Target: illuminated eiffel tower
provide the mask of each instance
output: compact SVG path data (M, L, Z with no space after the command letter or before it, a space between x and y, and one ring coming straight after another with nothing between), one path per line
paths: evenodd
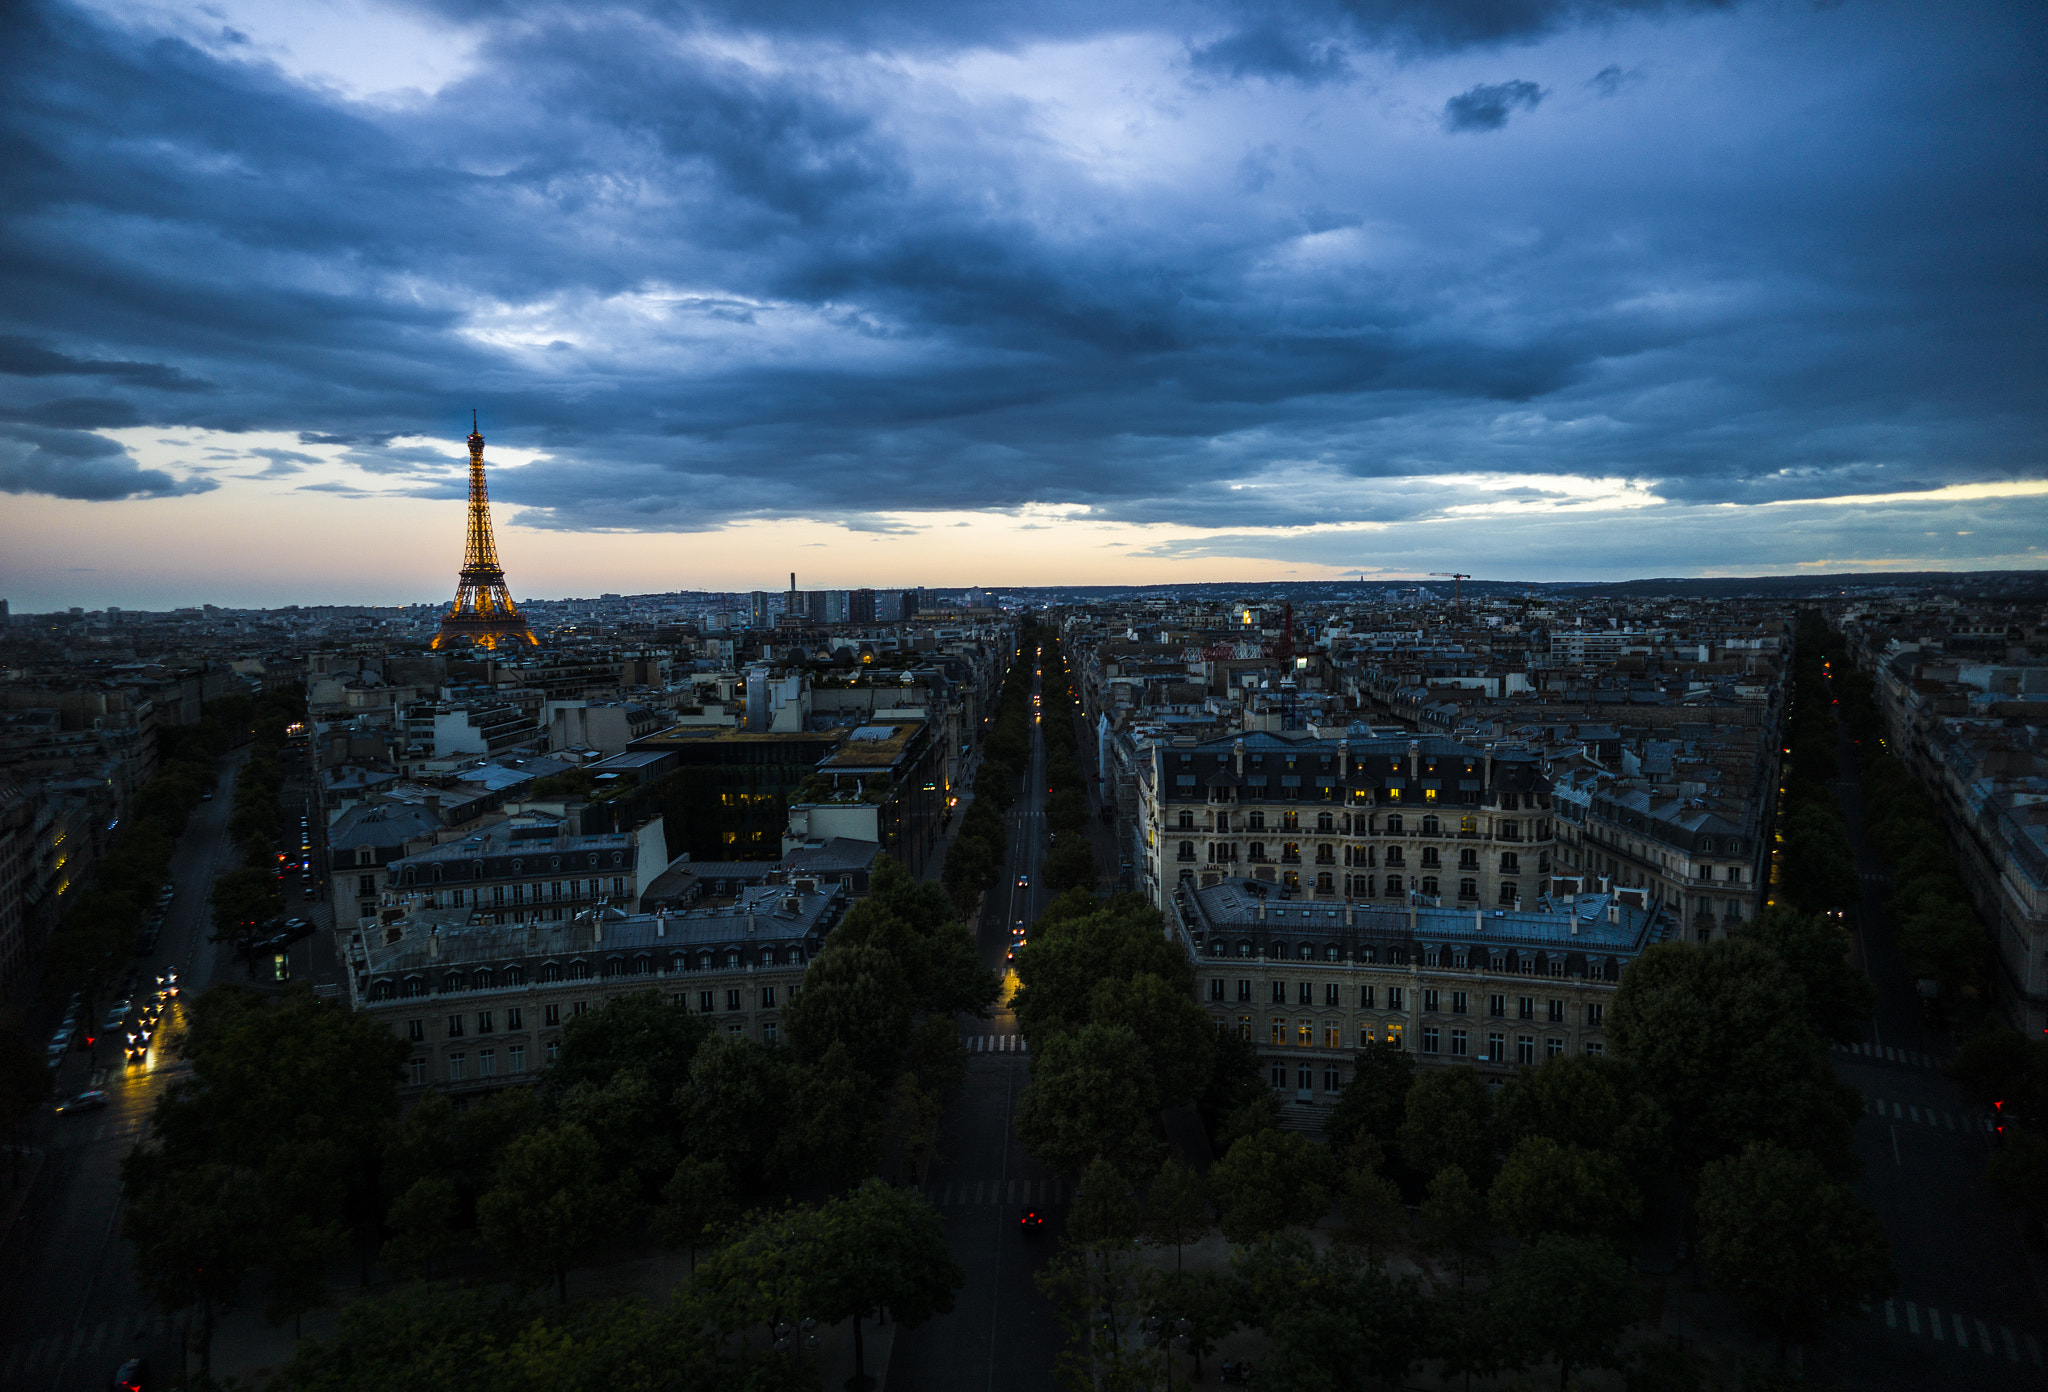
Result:
M473 412L473 432L468 438L470 473L466 551L455 597L431 645L435 649L463 645L492 649L502 646L537 646L537 641L511 597L495 550L483 461L484 440L475 424Z

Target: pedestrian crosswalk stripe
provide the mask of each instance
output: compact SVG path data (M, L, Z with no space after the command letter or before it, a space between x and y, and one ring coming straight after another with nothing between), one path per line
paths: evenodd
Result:
M2019 1360L2018 1352L2011 1329L2007 1326L2001 1325L2000 1330L2007 1356L2010 1362L2017 1364Z
M2030 1333L2022 1336L2025 1345L2028 1351L2030 1359L2037 1368L2045 1366L2041 1349L2034 1336Z
M1915 1303L1910 1301L1905 1304L1908 1328L1910 1333L1917 1337L1920 1333L1918 1310Z
M1897 1324L1896 1310L1893 1300L1887 1299L1884 1303L1886 1323L1888 1328L1896 1328Z
M1969 1346L1969 1335L1964 1319L1959 1313L1952 1313L1951 1317L1954 1324L1954 1330L1958 1346L1966 1350Z
M1977 1319L1974 1323L1980 1346L1988 1358L1996 1355L1991 1341L1989 1330L1983 1320Z
M21 1361L25 1346L18 1344L11 1348L4 1365L0 1365L0 1379L11 1383L17 1366Z
M1933 1307L1928 1307L1928 1315L1931 1337L1936 1341L1944 1341L1943 1325L1939 1311Z

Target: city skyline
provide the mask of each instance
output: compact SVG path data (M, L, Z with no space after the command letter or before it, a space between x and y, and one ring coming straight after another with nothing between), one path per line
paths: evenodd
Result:
M102 0L18 6L5 21L12 161L0 248L0 490L7 492L0 589L16 609L427 602L458 568L468 412L490 437L498 536L513 596L775 588L792 565L818 588L1418 579L1444 570L1512 580L2039 568L2048 524L2040 391L2040 13L2005 5L1530 5L1477 21L1453 6L1192 5L660 9L236 0L202 14Z

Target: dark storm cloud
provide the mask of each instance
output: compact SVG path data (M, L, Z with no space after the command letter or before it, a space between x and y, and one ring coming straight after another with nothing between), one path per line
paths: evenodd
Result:
M60 376L100 376L116 378L141 386L173 391L203 390L207 385L169 367L157 363L82 359L55 352L20 336L0 335L0 374L29 377Z
M1445 130L1455 132L1474 132L1498 130L1504 127L1514 110L1534 111L1545 95L1543 89L1535 83L1524 80L1513 80L1505 83L1477 85L1445 101L1442 119Z
M219 485L210 480L190 479L180 482L162 471L141 469L125 447L104 437L84 431L45 429L30 425L0 424L0 491L12 493L42 493L64 498L97 501L205 492Z
M396 487L455 497L472 405L487 435L540 458L493 474L493 493L535 526L690 529L746 518L813 517L886 532L902 510L1081 504L1108 518L1230 527L1428 517L1443 498L1389 481L1473 472L1635 478L1684 503L1828 496L1885 481L2039 476L2041 103L2026 61L2041 21L1988 3L1929 17L1907 5L1817 15L1804 5L1751 6L1747 39L1709 5L1388 2L1267 7L965 4L606 7L440 5L473 27L474 71L428 98L354 103L247 57L244 46L126 31L59 4L8 6L1 38L0 420L49 431L178 426L289 432ZM1028 61L1028 44L1147 35L1159 66L1100 98L1104 135L1068 141L1025 95L949 91L905 55ZM1682 86L1692 25L1743 49L1752 87ZM1113 151L1100 171L1071 151L1213 114L1227 132ZM1465 139L1535 105L1546 86L1557 94L1507 138ZM1525 77L1471 87L1498 60ZM66 487L56 455L29 476Z
M1342 79L1353 72L1344 50L1336 44L1297 32L1276 20L1240 30L1195 48L1189 56L1195 68L1240 79L1248 76L1281 77L1312 85Z

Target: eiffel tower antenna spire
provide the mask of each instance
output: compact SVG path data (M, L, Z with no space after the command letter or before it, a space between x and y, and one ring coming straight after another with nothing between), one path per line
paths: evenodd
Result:
M473 429L468 441L470 468L467 535L464 559L454 599L431 646L435 649L464 645L494 650L501 646L537 646L537 641L511 597L496 554L483 462L484 442L473 407Z

